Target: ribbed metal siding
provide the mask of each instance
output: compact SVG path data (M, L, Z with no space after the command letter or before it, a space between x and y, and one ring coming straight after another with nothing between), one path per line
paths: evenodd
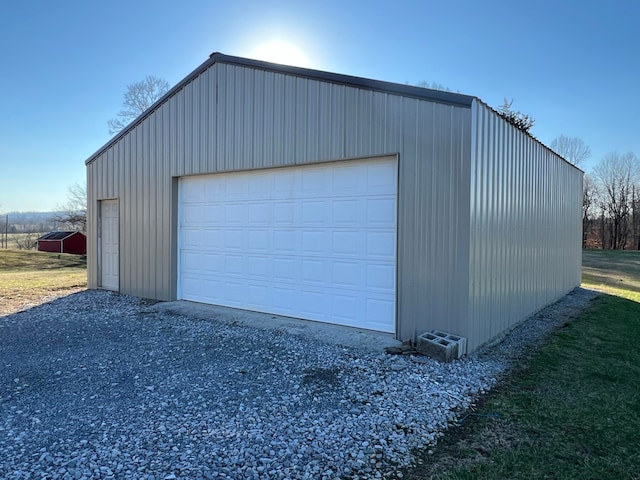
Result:
M89 287L97 287L96 254L97 243L96 201L107 197L120 199L121 237L121 292L165 300L176 298L175 230L176 176L264 168L393 154L399 157L398 240L398 338L410 338L430 327L459 333L466 324L468 284L469 182L471 123L470 109L232 65L214 64L164 103L158 109L88 165L90 254L89 259Z
M484 104L475 100L472 107L473 122L472 149L470 260L469 349L473 348L495 337L532 313L562 296L580 284L582 173L539 143L510 125Z
M168 156L159 154L169 145L165 135L168 131L167 110L165 105L93 162L87 165L88 201L88 254L89 288L98 287L97 255L98 213L97 200L115 198L119 200L120 218L120 291L138 296L168 300L174 297L171 293L173 281L170 262L172 221L171 206L172 179L170 173Z

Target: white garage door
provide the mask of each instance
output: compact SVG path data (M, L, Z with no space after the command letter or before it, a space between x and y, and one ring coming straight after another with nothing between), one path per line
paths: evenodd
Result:
M396 232L397 160L392 157L253 171L180 178L179 201L179 270L178 297L182 299L389 332L395 332Z

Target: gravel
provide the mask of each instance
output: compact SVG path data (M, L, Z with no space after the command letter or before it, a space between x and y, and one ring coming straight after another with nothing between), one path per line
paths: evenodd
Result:
M260 316L264 328L245 322L240 311L211 310L208 317L105 291L80 292L16 314L0 317L0 479L201 479L398 478L397 468L412 463L412 450L434 444L445 428L498 380L520 354L514 354L558 328L597 294L578 289L515 329L504 340L468 358L445 364L420 356L384 355L380 336L370 336L368 343L338 341L349 336L339 327L313 327L325 335L311 335L303 328L273 327L266 316Z

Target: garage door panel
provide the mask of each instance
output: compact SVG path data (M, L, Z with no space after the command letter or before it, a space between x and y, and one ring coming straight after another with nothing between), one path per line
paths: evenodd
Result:
M332 310L333 316L337 319L339 323L351 325L352 324L358 322L358 318L362 311L362 306L358 300L358 299L352 296L336 294L332 299Z
M299 237L298 232L294 230L278 230L280 229L274 231L273 236L274 237L273 250L278 253L293 254L297 249L298 239Z
M323 289L313 290L306 289L299 292L298 297L298 308L303 317L310 317L320 319L325 319L326 312L325 300L326 296Z
M359 221L362 217L360 209L360 201L355 199L344 200L333 200L332 205L332 218L334 226L346 227L350 227L358 225Z
M395 331L395 267L397 165L395 160L375 159L279 169L189 177L180 180L179 205L179 297L185 299L391 332Z
M238 201L246 199L248 190L247 179L245 176L237 175L230 175L226 176L224 186L225 198L222 200L234 201Z
M182 247L186 252L199 249L202 244L203 246L203 238L205 235L205 231L197 230L190 228L184 227L182 231Z
M204 301L208 300L206 293L207 289L200 286L199 283L202 282L200 275L195 276L184 271L181 271L181 285L183 292L189 292L199 290L199 295ZM192 299L187 297L192 297L194 296L187 293L184 297L186 299Z
M244 257L240 255L234 255L230 254L225 256L225 268L224 270L227 275L231 275L244 276L246 269L244 259Z
M357 242L361 241L359 233L356 229L349 231L336 231L332 232L332 252L334 256L345 257L357 257L361 255L361 245Z
M252 255L247 257L247 276L256 280L269 280L272 276L273 267L272 266L272 258L268 256L256 256Z
M272 251L271 240L272 236L272 232L268 230L264 229L249 229L248 232L248 253L266 253Z
M326 176L327 174L326 169L313 166L302 169L300 175L302 182L302 190L305 194L306 197L314 198L313 197L325 195L327 191L327 181Z
M218 253L205 253L200 256L196 258L196 262L190 270L190 271L194 272L198 272L202 270L206 273L214 273L222 271L225 265L225 256Z
M202 184L203 186L202 190L203 192L200 197L200 201L203 198L214 201L218 201L226 199L225 183L224 179L220 178L210 179L206 179L202 177L190 177L189 180L193 179L193 180Z
M202 228L200 232L200 242L199 246L202 250L209 251L222 251L224 244L224 236L220 230L215 228Z
M327 200L301 201L302 207L302 217L301 222L303 227L325 226L327 221L327 203L332 201L328 198Z
M300 252L304 255L310 255L326 257L330 252L331 244L329 235L331 233L324 230L302 230L301 235L301 239Z
M205 204L202 208L202 214L201 216L202 220L198 220L196 215L195 223L199 225L202 224L210 224L217 225L224 221L225 215L225 209L220 205Z
M367 256L374 259L387 259L390 261L395 258L395 252L396 248L395 241L395 234L388 232L379 232L375 231L366 233L366 248Z
M387 292L394 287L395 281L394 282L395 270L393 266L386 264L368 264L366 267L366 274L364 275L365 283L365 287L373 291L380 291Z
M376 194L395 194L397 187L397 182L396 167L395 163L389 162L383 162L369 165L366 171L367 187L367 191Z
M363 264L356 262L348 262L335 260L332 262L332 270L331 283L342 288L357 288L363 285Z
M285 199L289 199L295 196L296 190L296 176L294 171L289 169L282 170L276 174L274 171L273 186L273 190L271 197L275 199L281 198Z
M260 173L256 172L255 174L248 177L248 196L251 198L259 197L264 198L270 198L272 187L273 175L269 172Z
M257 310L263 310L272 307L270 303L270 290L266 284L251 284L247 289L247 295L246 300L247 304L247 308L253 308Z
M196 273L200 271L202 264L201 255L194 252L184 251L181 255L181 260L182 270L187 273L191 272Z
M248 237L247 233L244 229L232 228L227 228L229 229L222 230L223 234L224 242L224 250L229 252L238 251L245 252L247 248L248 242Z
M304 284L312 284L325 285L330 282L330 276L328 273L328 263L322 259L302 259L301 264L301 279Z
M287 282L293 284L297 283L298 280L297 275L298 270L297 265L300 260L293 257L275 257L273 263L273 278L281 282Z
M227 225L246 225L248 222L248 205L245 203L230 203L226 205L225 212L225 221Z
M396 207L395 200L391 198L375 198L366 200L366 219L369 226L374 226L387 227L395 225L396 211Z
M332 193L335 195L351 195L363 191L363 183L360 167L354 165L352 166L344 164L346 165L337 166L332 173Z
M266 226L272 223L273 212L273 208L272 204L268 203L261 203L253 202L248 205L249 210L248 215L249 224L255 226Z
M193 225L202 223L203 215L202 206L198 204L193 204L191 205L185 205L182 213L183 217L183 221L185 226Z
M294 202L274 202L273 205L273 224L276 226L293 226L294 224L295 213Z
M183 208L182 214L184 222L188 218L186 215L191 203L199 203L203 197L205 197L205 187L207 184L202 178L194 177L184 178L183 177L182 182L183 187L181 193L181 197ZM211 198L209 193L206 197ZM184 188L188 185L188 188Z
M384 330L386 324L390 315L394 315L395 311L395 301L391 298L368 298L366 302L366 315L368 322L371 326L371 328L378 330Z
M294 308L297 306L293 296L290 288L276 287L273 290L273 301L272 305L273 313L291 316L296 316L298 311Z

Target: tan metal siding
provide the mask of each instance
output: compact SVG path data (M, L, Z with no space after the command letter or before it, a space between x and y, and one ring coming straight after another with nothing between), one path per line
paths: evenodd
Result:
M391 131L401 130L402 148L400 167L399 211L400 229L398 267L399 274L398 291L399 316L401 320L400 339L413 339L420 333L435 328L462 335L467 325L468 227L468 195L470 143L470 116L468 110L435 103L413 103L405 98L402 112L397 112L394 107L388 111L400 113L407 123L399 125L388 124ZM396 135L389 135L384 142L392 142Z
M167 146L164 133L165 106L154 114L87 166L88 184L88 228L89 234L88 251L89 288L98 287L97 254L97 204L100 199L118 198L120 209L120 292L166 300L171 298L170 236L157 233L165 231L170 232L171 177L167 158L159 153Z
M510 125L484 104L475 100L472 107L473 127L471 161L472 167L470 208L470 285L469 346L471 350L493 338L534 312L568 292L580 284L582 172L570 165L541 144Z
M119 198L121 213L121 292L168 301L176 296L175 223L177 181L178 176L294 165L317 162L397 154L399 159L398 294L399 338L411 338L429 328L441 328L458 334L466 324L468 285L469 180L471 125L470 109L271 72L233 65L215 64L177 92L87 166L91 188L89 214L92 252L96 249L96 219L93 211L99 198ZM97 276L95 261L89 260L90 286L96 286Z

